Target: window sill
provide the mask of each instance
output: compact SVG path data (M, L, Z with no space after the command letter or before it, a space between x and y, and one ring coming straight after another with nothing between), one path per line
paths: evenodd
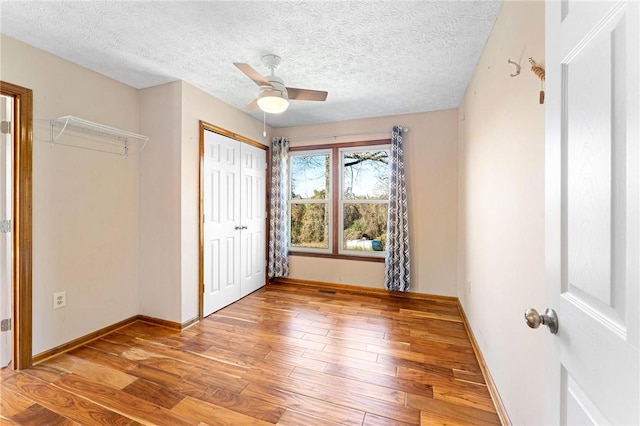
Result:
M312 257L345 260L360 261L368 262L385 263L385 257L362 256L352 255L339 254L317 253L307 252L293 251L289 251L289 256Z

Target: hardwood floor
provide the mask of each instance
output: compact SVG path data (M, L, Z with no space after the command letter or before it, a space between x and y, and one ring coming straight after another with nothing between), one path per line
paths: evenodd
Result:
M453 302L412 299L340 290L325 290L304 286L277 284L260 290L181 332L142 322L134 323L95 341L21 372L3 369L0 376L0 424L41 425L93 424L224 425L446 425L500 425L499 420L456 306Z

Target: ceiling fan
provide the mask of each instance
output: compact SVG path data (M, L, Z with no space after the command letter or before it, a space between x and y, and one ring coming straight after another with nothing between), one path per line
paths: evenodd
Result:
M320 101L325 101L328 94L326 91L322 91L285 87L283 80L275 75L274 72L281 63L281 58L273 54L268 54L262 57L262 62L271 72L268 77L264 77L248 64L244 63L234 63L235 66L246 75L260 87L257 98L248 105L247 109L251 110L258 107L265 112L275 114L284 112L289 107L289 100Z

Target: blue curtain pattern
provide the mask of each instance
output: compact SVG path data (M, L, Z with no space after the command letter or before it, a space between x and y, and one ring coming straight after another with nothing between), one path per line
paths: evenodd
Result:
M268 274L269 278L278 277L287 277L289 273L288 253L289 235L289 223L288 200L289 193L288 184L289 139L280 137L274 137L272 141L271 156L271 176L270 199L270 231L268 265Z
M402 126L396 125L392 131L390 162L390 180L389 203L387 230L387 247L385 259L385 289L391 291L410 291L410 258L407 195L405 177L402 131Z

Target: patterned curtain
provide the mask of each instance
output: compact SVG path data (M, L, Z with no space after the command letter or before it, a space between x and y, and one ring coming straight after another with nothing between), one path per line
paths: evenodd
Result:
M289 232L288 193L288 171L289 149L289 140L281 137L274 137L272 141L271 156L270 220L269 256L268 267L268 274L269 278L278 277L287 277L289 273L288 254Z
M407 197L403 155L402 126L394 126L392 132L390 167L391 171L390 180L389 203L387 230L387 244L385 262L385 289L393 291L408 291L410 287L410 262L408 216Z

